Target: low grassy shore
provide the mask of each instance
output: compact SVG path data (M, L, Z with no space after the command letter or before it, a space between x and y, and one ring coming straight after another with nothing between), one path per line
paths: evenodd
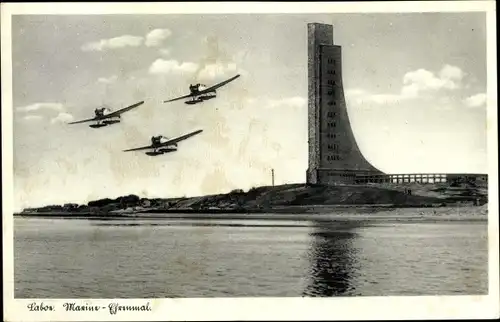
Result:
M235 190L229 193L186 198L152 199L141 198L131 195L114 199L103 199L92 201L85 205L66 204L62 206L49 206L38 208L26 209L14 216L32 217L87 218L199 218L243 219L250 218L254 219L305 218L309 219L313 216L323 218L334 216L344 219L346 215L362 216L369 215L372 219L376 213L391 217L396 216L421 218L421 213L434 218L440 213L447 213L446 217L450 218L460 213L464 213L464 209L474 209L466 212L473 218L478 218L477 213L486 211L487 191L484 187L468 186L452 186L445 184L415 184L387 186L365 185L346 185L330 186L291 184L290 185L272 186L253 188L246 192ZM452 209L452 211L446 211L442 209ZM408 192L410 188L414 193Z

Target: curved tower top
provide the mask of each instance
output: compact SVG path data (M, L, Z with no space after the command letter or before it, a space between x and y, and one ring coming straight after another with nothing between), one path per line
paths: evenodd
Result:
M382 172L370 164L363 156L356 142L350 123L345 101L342 80L342 62L341 47L333 44L333 25L310 23L308 27L308 121L309 167L307 171L307 183L318 184L354 183L356 176L382 174Z

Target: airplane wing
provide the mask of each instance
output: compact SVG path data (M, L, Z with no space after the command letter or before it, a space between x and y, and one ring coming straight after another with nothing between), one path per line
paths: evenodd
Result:
M169 140L163 143L159 146L156 146L157 148L162 146L166 146L174 144L189 138L202 132L204 130L198 130L193 132L192 132ZM142 150L146 150L155 148L155 146L151 145L147 145L149 146L145 146L131 149L123 150L123 152L137 151Z
M144 150L152 149L155 147L152 145L148 145L150 146L147 146L136 148L124 150L122 151L125 152L135 151Z
M169 140L161 144L162 146L166 146L180 142L200 133L204 131L202 130L199 130L192 132Z
M164 103L171 102L187 98L194 96L192 94L188 94L190 95L187 95L173 99L162 102Z
M162 102L164 103L171 102L187 98L194 96L198 96L203 94L211 92L223 86L241 76L239 74L227 80L208 88L200 91L195 94L196 95L190 94L176 98Z
M213 86L203 90L198 93L197 95L205 94L206 93L211 92L231 82L241 76L239 74L227 80Z
M95 117L93 118L88 119L72 122L66 124L77 124L87 122L99 120Z
M108 118L115 117L117 116L141 105L145 102L144 101L140 101L142 102L139 102L130 106L124 108L111 113L104 116L101 118Z

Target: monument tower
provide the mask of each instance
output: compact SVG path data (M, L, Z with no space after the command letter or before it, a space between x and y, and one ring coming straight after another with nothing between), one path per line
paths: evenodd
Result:
M357 176L375 175L383 173L368 162L361 153L355 140L350 124L345 101L342 80L342 66L341 47L333 44L333 26L319 23L308 23L308 125L309 165L307 172L307 183L318 184L354 183Z

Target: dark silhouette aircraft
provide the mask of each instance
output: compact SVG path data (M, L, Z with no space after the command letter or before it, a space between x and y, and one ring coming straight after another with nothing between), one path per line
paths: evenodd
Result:
M76 124L95 121L95 123L89 126L93 128L98 128L113 124L120 122L121 114L126 112L143 104L145 102L143 101L137 103L119 110L113 112L112 110L106 107L98 108L95 109L95 115L93 118L67 123L70 124Z
M147 155L154 156L160 155L166 153L173 152L177 151L177 144L181 141L185 140L202 132L204 130L199 130L174 138L168 138L161 135L151 137L151 145L125 150L124 152L136 151L145 150L154 150L152 151L146 152Z
M205 89L200 90L200 86L206 86L201 84L190 85L189 88L191 93L187 95L176 98L170 100L164 101L164 103L171 102L187 98L192 98L189 100L185 101L185 103L191 105L199 103L216 97L216 89L217 89L231 82L240 76L239 74L227 80Z

